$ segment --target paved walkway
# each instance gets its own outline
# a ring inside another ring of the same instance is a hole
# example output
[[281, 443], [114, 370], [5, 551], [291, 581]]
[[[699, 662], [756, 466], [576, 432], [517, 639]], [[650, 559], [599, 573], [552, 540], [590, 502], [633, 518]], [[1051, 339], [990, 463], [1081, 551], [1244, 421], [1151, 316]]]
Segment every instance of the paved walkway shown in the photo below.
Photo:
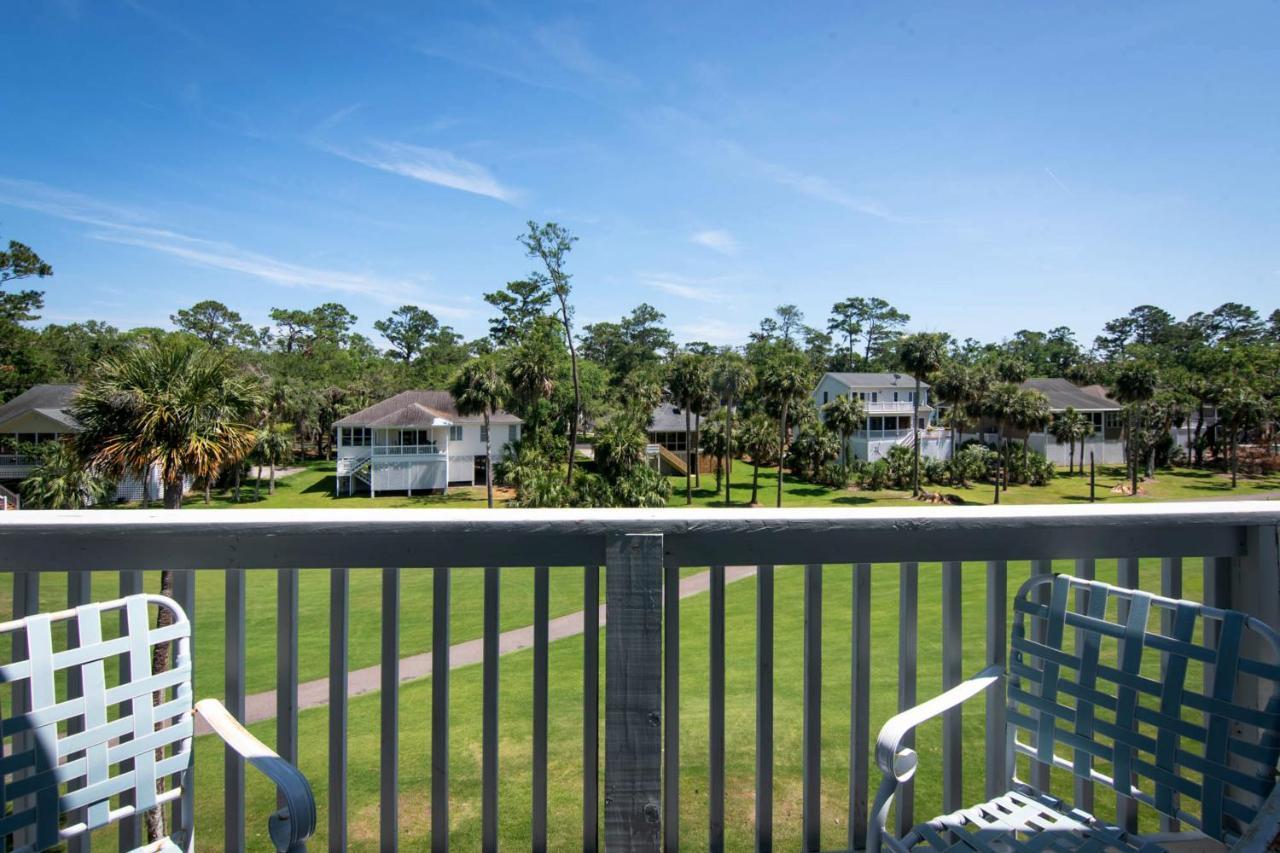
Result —
[[[253, 723], [276, 718], [276, 692], [272, 690], [246, 696], [246, 723]], [[584, 611], [578, 611], [550, 620], [548, 624], [549, 641], [553, 642], [582, 634], [584, 630]], [[380, 665], [348, 672], [348, 696], [353, 697], [380, 690]], [[483, 658], [483, 639], [476, 639], [453, 645], [450, 650], [450, 670], [482, 663]], [[299, 685], [299, 710], [327, 705], [328, 700], [329, 678], [322, 678]], [[427, 677], [432, 674], [432, 654], [428, 652], [400, 659], [399, 678], [401, 682]], [[499, 638], [499, 655], [506, 655], [532, 647], [534, 630], [532, 625], [502, 633]], [[683, 599], [709, 591], [710, 572], [702, 572], [681, 579], [679, 596]], [[726, 568], [726, 584], [756, 575], [756, 568], [752, 566], [731, 566]], [[196, 734], [204, 734], [210, 731], [202, 718], [196, 717]], [[606, 622], [606, 605], [599, 606], [599, 620], [602, 627]]]

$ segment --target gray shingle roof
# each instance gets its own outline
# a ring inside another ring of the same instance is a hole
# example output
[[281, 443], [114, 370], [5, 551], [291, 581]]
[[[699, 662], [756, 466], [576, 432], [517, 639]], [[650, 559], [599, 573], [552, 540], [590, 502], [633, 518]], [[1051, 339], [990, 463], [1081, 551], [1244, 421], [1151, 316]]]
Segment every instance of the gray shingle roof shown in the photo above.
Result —
[[67, 412], [75, 395], [79, 389], [79, 385], [71, 384], [40, 384], [31, 388], [4, 404], [0, 406], [0, 424], [26, 413], [34, 411], [61, 423], [70, 429], [79, 430], [79, 425]]
[[[852, 388], [877, 388], [881, 387], [908, 388], [914, 389], [915, 379], [910, 375], [898, 373], [862, 373], [830, 372], [825, 374]], [[929, 388], [928, 383], [921, 381], [921, 388]]]
[[663, 403], [654, 409], [650, 419], [649, 432], [683, 432], [686, 428], [684, 409], [671, 403]]
[[[455, 424], [483, 422], [482, 416], [463, 416], [458, 414], [454, 399], [449, 392], [440, 390], [411, 390], [403, 392], [336, 421], [335, 427], [430, 427], [438, 418]], [[500, 409], [489, 420], [494, 424], [520, 424], [521, 419]]]
[[1123, 407], [1117, 402], [1094, 390], [1095, 386], [1084, 388], [1077, 386], [1065, 378], [1036, 378], [1027, 380], [1020, 386], [1025, 389], [1033, 389], [1041, 392], [1048, 398], [1051, 411], [1062, 411], [1069, 407], [1081, 411], [1106, 411], [1119, 410]]

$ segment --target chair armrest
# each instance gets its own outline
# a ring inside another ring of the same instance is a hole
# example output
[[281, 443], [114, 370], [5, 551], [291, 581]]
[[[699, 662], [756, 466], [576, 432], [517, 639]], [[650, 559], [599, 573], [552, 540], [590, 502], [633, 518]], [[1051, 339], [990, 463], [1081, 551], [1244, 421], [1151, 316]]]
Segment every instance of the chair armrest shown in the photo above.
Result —
[[305, 776], [294, 766], [274, 752], [240, 724], [221, 702], [215, 699], [205, 699], [196, 703], [194, 709], [226, 744], [274, 783], [282, 796], [285, 806], [270, 817], [269, 834], [277, 849], [283, 851], [304, 849], [303, 844], [315, 831], [317, 819], [316, 805], [311, 787]]
[[901, 745], [906, 736], [916, 727], [982, 693], [998, 682], [1005, 675], [1001, 666], [991, 666], [981, 671], [978, 675], [963, 682], [941, 694], [896, 715], [885, 723], [878, 736], [876, 750], [877, 764], [885, 774], [893, 777], [899, 782], [906, 782], [914, 773], [917, 759], [914, 751], [902, 749]]

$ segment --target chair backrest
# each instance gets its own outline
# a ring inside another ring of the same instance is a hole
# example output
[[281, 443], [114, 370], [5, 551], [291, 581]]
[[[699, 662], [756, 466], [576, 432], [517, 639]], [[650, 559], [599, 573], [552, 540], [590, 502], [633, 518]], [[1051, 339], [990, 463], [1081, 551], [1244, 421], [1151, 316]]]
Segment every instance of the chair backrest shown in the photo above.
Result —
[[[7, 850], [43, 850], [71, 838], [181, 798], [191, 760], [192, 721], [190, 624], [183, 610], [171, 599], [154, 595], [137, 595], [48, 614], [39, 614], [0, 624], [0, 633], [13, 639], [12, 659], [0, 667], [0, 733], [5, 747], [0, 785], [0, 841]], [[162, 646], [169, 648], [169, 669], [153, 674], [153, 650]], [[165, 823], [172, 837], [185, 841], [185, 831]]]
[[[1032, 577], [1016, 594], [1008, 686], [1008, 718], [1017, 752], [1110, 786], [1221, 841], [1233, 841], [1252, 820], [1275, 783], [1280, 736], [1280, 635], [1260, 621], [1241, 613], [1061, 575]], [[1248, 656], [1248, 649], [1261, 649], [1266, 661]]]

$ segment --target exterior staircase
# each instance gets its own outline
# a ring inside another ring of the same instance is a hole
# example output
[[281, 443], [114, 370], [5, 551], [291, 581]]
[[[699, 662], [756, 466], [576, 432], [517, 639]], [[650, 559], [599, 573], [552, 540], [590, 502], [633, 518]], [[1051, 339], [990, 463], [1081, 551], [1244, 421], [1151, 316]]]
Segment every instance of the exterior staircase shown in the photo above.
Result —
[[338, 477], [352, 476], [366, 485], [370, 485], [370, 473], [372, 458], [370, 454], [365, 456], [338, 459], [337, 472]]
[[19, 496], [14, 492], [0, 485], [0, 511], [17, 510], [21, 508], [21, 502]]
[[660, 445], [657, 445], [661, 458], [682, 476], [688, 474], [688, 466], [684, 459], [672, 451]]

